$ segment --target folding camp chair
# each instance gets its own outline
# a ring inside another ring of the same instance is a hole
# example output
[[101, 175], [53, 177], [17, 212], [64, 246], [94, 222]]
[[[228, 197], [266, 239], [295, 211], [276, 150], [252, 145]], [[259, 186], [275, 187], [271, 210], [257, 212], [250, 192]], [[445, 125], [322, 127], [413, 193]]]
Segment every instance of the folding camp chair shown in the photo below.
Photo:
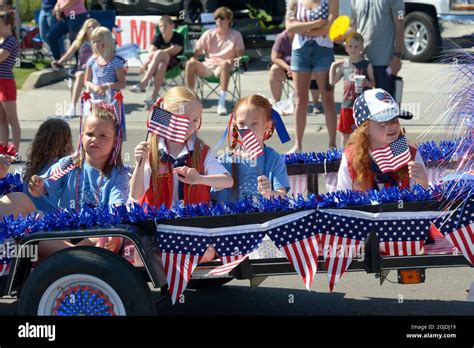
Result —
[[[190, 46], [188, 35], [189, 29], [187, 25], [183, 25], [173, 30], [180, 34], [184, 36], [184, 41], [183, 54], [177, 56], [177, 59], [180, 60], [180, 64], [170, 69], [166, 72], [164, 81], [161, 87], [163, 89], [166, 91], [171, 84], [176, 85], [184, 85], [184, 78], [182, 74], [184, 70], [184, 66], [186, 61], [188, 57], [192, 55], [192, 50]], [[145, 103], [149, 103], [151, 96], [154, 84], [154, 78], [151, 78], [148, 82], [146, 89], [145, 96]], [[155, 30], [158, 35], [159, 31], [157, 26]]]
[[[233, 102], [241, 98], [241, 80], [240, 76], [243, 69], [246, 69], [249, 61], [249, 56], [245, 55], [239, 57], [236, 65], [231, 73], [229, 84], [230, 83], [228, 92], [231, 97]], [[214, 94], [219, 98], [219, 92], [218, 90], [220, 82], [220, 77], [210, 76], [208, 77], [197, 77], [197, 81], [196, 88], [198, 96], [203, 100]], [[207, 87], [211, 90], [204, 96], [204, 87]]]

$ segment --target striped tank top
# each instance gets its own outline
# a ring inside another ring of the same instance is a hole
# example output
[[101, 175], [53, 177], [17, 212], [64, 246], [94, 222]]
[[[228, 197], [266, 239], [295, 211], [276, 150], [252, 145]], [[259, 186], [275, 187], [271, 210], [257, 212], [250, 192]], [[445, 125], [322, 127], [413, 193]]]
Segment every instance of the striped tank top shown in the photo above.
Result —
[[[328, 0], [320, 0], [320, 5], [317, 9], [309, 10], [304, 7], [303, 0], [298, 0], [297, 3], [296, 20], [301, 22], [305, 22], [312, 21], [320, 19], [327, 19], [329, 16], [329, 7]], [[297, 33], [293, 41], [292, 49], [298, 49], [302, 47], [304, 43], [310, 40], [315, 40], [319, 46], [333, 48], [333, 43], [328, 36], [320, 36], [316, 37]]]

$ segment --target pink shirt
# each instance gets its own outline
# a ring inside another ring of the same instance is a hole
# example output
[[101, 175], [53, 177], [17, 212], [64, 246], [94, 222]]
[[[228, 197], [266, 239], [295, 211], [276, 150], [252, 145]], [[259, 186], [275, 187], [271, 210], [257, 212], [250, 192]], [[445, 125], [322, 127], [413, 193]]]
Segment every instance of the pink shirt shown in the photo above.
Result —
[[[84, 3], [84, 0], [77, 0], [73, 6], [67, 10], [63, 11], [65, 16], [68, 17], [73, 13], [76, 15], [87, 13], [87, 10]], [[58, 0], [59, 4], [61, 8], [66, 4], [68, 0]]]
[[237, 52], [245, 49], [242, 35], [237, 31], [231, 28], [230, 28], [225, 36], [219, 35], [216, 28], [205, 31], [196, 44], [196, 49], [205, 51], [206, 57], [204, 63], [207, 67], [213, 69], [219, 66], [224, 60], [231, 60], [238, 57]]

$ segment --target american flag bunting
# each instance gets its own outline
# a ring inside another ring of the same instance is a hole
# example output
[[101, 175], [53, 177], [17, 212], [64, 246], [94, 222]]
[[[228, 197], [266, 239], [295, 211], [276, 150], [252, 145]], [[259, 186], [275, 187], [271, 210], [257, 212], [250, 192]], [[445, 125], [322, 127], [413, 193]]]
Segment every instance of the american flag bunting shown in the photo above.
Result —
[[474, 264], [474, 205], [473, 207], [474, 199], [471, 197], [450, 214], [445, 221], [441, 224], [440, 229], [448, 241], [458, 249], [471, 264]]

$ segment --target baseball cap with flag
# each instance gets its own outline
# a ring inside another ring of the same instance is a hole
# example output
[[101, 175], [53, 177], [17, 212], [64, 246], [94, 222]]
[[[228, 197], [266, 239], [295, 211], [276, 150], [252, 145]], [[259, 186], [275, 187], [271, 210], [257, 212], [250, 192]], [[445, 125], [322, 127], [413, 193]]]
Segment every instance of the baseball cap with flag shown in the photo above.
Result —
[[385, 122], [397, 117], [405, 119], [413, 119], [413, 114], [406, 111], [400, 110], [399, 105], [389, 93], [382, 89], [378, 88], [364, 91], [360, 96], [358, 96], [354, 103], [353, 110], [354, 120], [357, 128], [364, 122], [369, 119], [378, 122]]

